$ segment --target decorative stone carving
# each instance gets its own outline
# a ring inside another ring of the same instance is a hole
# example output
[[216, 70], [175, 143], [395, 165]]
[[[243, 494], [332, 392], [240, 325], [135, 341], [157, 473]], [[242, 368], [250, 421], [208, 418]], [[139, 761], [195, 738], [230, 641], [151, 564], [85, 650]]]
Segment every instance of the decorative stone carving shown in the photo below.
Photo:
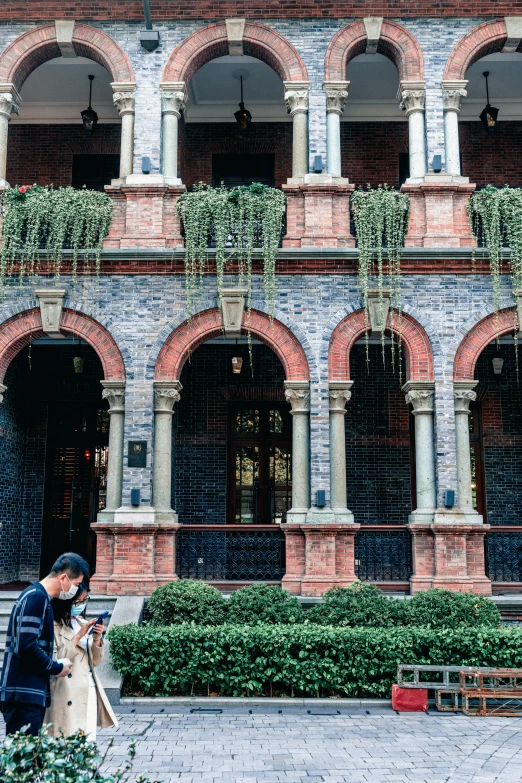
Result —
[[227, 337], [238, 338], [241, 334], [241, 329], [245, 303], [245, 299], [248, 293], [247, 289], [241, 289], [227, 289], [223, 290], [220, 303], [222, 312], [223, 327]]
[[343, 81], [335, 82], [324, 82], [324, 87], [326, 95], [326, 107], [327, 113], [334, 113], [341, 116], [344, 110], [348, 96], [349, 81]]
[[63, 305], [63, 300], [66, 294], [66, 289], [35, 289], [35, 295], [39, 302], [42, 324], [42, 329], [47, 336], [55, 337], [61, 336], [60, 327], [60, 323]]
[[517, 52], [522, 39], [522, 17], [518, 16], [519, 17], [504, 17], [504, 22], [506, 27], [507, 39], [502, 51], [504, 53], [510, 53]]
[[443, 98], [444, 111], [454, 111], [459, 113], [461, 109], [462, 98], [467, 96], [466, 85], [467, 87], [468, 81], [466, 80], [447, 80], [442, 82]]
[[330, 413], [339, 413], [343, 415], [346, 415], [345, 405], [351, 398], [351, 386], [353, 385], [353, 381], [345, 381], [343, 382], [330, 382], [329, 387], [329, 409]]
[[387, 288], [382, 290], [382, 299], [380, 302], [379, 291], [377, 290], [368, 291], [368, 307], [372, 334], [382, 334], [385, 330], [389, 312], [390, 304], [390, 292]]
[[309, 82], [301, 81], [284, 81], [284, 87], [285, 91], [284, 95], [284, 99], [288, 112], [293, 118], [295, 114], [308, 112], [309, 104]]
[[180, 392], [182, 387], [178, 380], [173, 382], [156, 382], [154, 385], [154, 409], [155, 413], [173, 413], [173, 408], [174, 404], [180, 401]]
[[285, 382], [285, 397], [291, 406], [291, 415], [302, 414], [308, 414], [310, 410], [310, 397], [309, 382]]
[[128, 114], [134, 114], [135, 106], [135, 92], [136, 84], [128, 82], [130, 83], [112, 83], [111, 86], [113, 90], [113, 101], [116, 108], [121, 116]]
[[414, 416], [421, 414], [433, 414], [434, 410], [434, 383], [429, 381], [409, 381], [403, 387], [403, 391], [406, 393], [405, 398], [407, 404], [412, 404]]
[[0, 116], [4, 116], [10, 121], [12, 114], [19, 114], [22, 99], [13, 84], [0, 84]]
[[401, 109], [405, 112], [407, 117], [414, 112], [424, 111], [425, 107], [425, 81], [401, 81], [397, 97]]
[[[460, 387], [455, 384], [454, 393], [455, 413], [460, 413], [469, 414], [469, 410], [470, 402], [475, 401], [477, 396], [475, 391], [469, 387]], [[476, 385], [476, 380], [472, 385]]]
[[109, 414], [124, 413], [125, 407], [125, 384], [121, 382], [102, 381], [104, 387], [101, 397], [109, 402]]
[[172, 114], [179, 119], [185, 110], [187, 99], [186, 85], [183, 81], [178, 83], [160, 83], [162, 111], [163, 114]]
[[229, 55], [234, 56], [244, 56], [243, 39], [246, 20], [241, 18], [230, 18], [225, 20], [229, 51]]
[[383, 22], [383, 17], [365, 17], [363, 20], [367, 37], [367, 43], [365, 53], [368, 54], [373, 54], [377, 52], [377, 47], [380, 39]]
[[61, 56], [65, 58], [76, 58], [77, 54], [72, 41], [74, 32], [75, 22], [74, 20], [62, 20], [55, 20], [56, 42], [60, 50]]
[[0, 383], [0, 404], [2, 403], [3, 399], [3, 394], [7, 389], [8, 388], [4, 385]]

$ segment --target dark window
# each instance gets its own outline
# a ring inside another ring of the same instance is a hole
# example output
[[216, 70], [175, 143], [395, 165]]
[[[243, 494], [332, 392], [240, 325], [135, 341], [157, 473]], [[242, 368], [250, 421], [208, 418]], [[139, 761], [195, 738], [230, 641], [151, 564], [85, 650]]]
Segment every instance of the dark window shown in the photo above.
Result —
[[72, 187], [79, 188], [85, 187], [92, 190], [103, 191], [105, 185], [109, 185], [112, 179], [118, 178], [120, 157], [118, 154], [73, 154], [72, 179]]
[[213, 154], [212, 159], [212, 185], [217, 188], [222, 182], [229, 189], [243, 185], [247, 185], [257, 182], [273, 187], [275, 180], [275, 156], [271, 154]]
[[399, 187], [409, 178], [410, 174], [409, 152], [399, 153]]

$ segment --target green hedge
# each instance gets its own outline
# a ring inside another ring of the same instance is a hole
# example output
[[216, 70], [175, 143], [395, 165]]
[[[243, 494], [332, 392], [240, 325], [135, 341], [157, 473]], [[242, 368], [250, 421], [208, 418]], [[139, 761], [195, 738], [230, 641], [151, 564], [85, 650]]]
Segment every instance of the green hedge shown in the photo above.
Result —
[[517, 667], [522, 666], [522, 629], [514, 627], [441, 630], [418, 628], [375, 629], [326, 627], [304, 624], [299, 626], [279, 625], [240, 626], [226, 625], [216, 627], [188, 625], [162, 627], [129, 625], [115, 628], [110, 632], [112, 662], [117, 671], [126, 676], [132, 692], [150, 696], [184, 695], [214, 693], [224, 696], [270, 695], [305, 696], [388, 697], [399, 663]]
[[302, 623], [305, 616], [297, 597], [278, 587], [260, 583], [252, 585], [233, 591], [227, 603], [227, 622], [235, 624], [293, 624]]

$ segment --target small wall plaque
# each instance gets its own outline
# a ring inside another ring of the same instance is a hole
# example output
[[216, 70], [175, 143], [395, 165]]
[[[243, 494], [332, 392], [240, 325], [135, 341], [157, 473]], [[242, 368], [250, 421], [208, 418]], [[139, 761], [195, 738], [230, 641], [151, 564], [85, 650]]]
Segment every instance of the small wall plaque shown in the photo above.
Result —
[[128, 467], [141, 468], [146, 467], [147, 453], [147, 441], [128, 441]]

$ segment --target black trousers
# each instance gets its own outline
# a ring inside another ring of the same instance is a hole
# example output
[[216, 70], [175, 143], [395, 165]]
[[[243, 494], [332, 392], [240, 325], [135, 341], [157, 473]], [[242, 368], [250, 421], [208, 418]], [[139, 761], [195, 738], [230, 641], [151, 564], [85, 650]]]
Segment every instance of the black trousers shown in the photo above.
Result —
[[36, 735], [42, 726], [45, 713], [45, 708], [39, 705], [13, 702], [15, 703], [4, 703], [1, 708], [3, 713], [6, 725], [6, 734], [13, 734], [25, 726], [28, 726], [26, 733], [30, 735]]

